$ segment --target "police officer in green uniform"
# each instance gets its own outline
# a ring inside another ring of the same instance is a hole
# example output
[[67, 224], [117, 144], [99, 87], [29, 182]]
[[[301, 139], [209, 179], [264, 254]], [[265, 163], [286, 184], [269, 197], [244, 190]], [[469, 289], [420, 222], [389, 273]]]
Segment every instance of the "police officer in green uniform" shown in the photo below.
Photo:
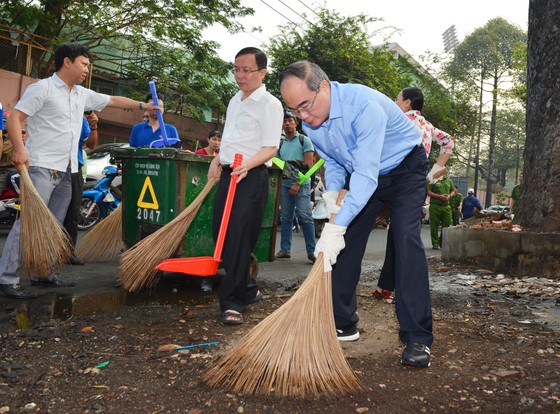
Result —
[[514, 215], [517, 213], [518, 207], [518, 202], [520, 197], [521, 187], [523, 179], [523, 175], [522, 173], [519, 177], [519, 184], [514, 187], [512, 191], [511, 197], [512, 201], [511, 210]]
[[439, 232], [439, 227], [441, 223], [442, 229], [451, 225], [452, 221], [452, 214], [449, 200], [458, 192], [450, 178], [446, 176], [445, 178], [441, 180], [428, 185], [428, 196], [430, 196], [429, 216], [430, 218], [430, 228], [432, 245], [433, 249], [439, 249], [442, 245], [442, 232]]
[[455, 226], [459, 224], [459, 222], [461, 215], [461, 210], [460, 212], [462, 202], [464, 198], [460, 192], [457, 192], [454, 196], [450, 198], [449, 203], [451, 208], [452, 214], [452, 224]]

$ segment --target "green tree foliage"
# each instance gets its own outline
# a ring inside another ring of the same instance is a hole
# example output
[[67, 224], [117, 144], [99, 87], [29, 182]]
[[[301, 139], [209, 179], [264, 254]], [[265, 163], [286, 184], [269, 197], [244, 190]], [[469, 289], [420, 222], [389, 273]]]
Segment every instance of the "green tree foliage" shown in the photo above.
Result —
[[[317, 12], [316, 21], [308, 26], [295, 28], [291, 23], [280, 28], [279, 34], [271, 40], [269, 45], [265, 49], [272, 62], [272, 68], [267, 80], [267, 88], [279, 97], [278, 82], [279, 73], [290, 64], [299, 60], [308, 60], [317, 64], [323, 68], [331, 80], [347, 83], [360, 83], [376, 89], [392, 97], [396, 97], [401, 87], [400, 78], [393, 55], [383, 48], [374, 48], [370, 42], [373, 35], [367, 32], [367, 25], [380, 22], [380, 19], [361, 14], [356, 16], [344, 17], [336, 11], [323, 8]], [[376, 34], [387, 32], [389, 28], [382, 28]]]
[[513, 78], [514, 85], [511, 90], [512, 94], [518, 99], [520, 103], [524, 105], [526, 104], [527, 87], [527, 45], [523, 43], [519, 43], [514, 46], [513, 63], [513, 67], [515, 71], [514, 80]]
[[[241, 30], [238, 18], [254, 13], [252, 9], [242, 6], [240, 0], [173, 0], [166, 2], [151, 0], [140, 2], [133, 0], [43, 0], [39, 1], [19, 0], [8, 0], [0, 3], [0, 25], [8, 29], [12, 37], [51, 50], [64, 41], [74, 41], [88, 46], [94, 54], [114, 62], [114, 66], [126, 65], [127, 70], [122, 72], [122, 78], [144, 77], [154, 79], [162, 85], [173, 80], [176, 85], [165, 85], [175, 89], [183, 108], [193, 108], [201, 103], [216, 104], [223, 110], [225, 101], [221, 95], [231, 96], [231, 90], [222, 80], [227, 78], [228, 65], [219, 59], [216, 52], [218, 44], [203, 39], [203, 31], [213, 25], [222, 25], [231, 32]], [[52, 57], [47, 51], [42, 57], [34, 56], [34, 62], [40, 62], [44, 67], [34, 71], [36, 76], [45, 76], [53, 69]]]
[[495, 166], [498, 183], [502, 186], [506, 186], [506, 182], [509, 177], [511, 182], [515, 183], [522, 170], [523, 155], [525, 143], [525, 111], [520, 109], [505, 109], [498, 112], [497, 116], [496, 139]]
[[500, 92], [504, 82], [511, 82], [514, 75], [513, 58], [516, 45], [526, 42], [527, 35], [523, 30], [501, 18], [496, 18], [491, 20], [484, 26], [471, 33], [455, 50], [454, 58], [447, 66], [448, 73], [455, 81], [458, 88], [462, 84], [469, 88], [478, 85], [479, 112], [478, 143], [479, 149], [482, 131], [483, 119], [483, 91], [491, 92], [491, 110], [488, 152], [487, 177], [487, 197], [485, 201], [486, 205], [490, 204], [492, 191], [492, 184], [495, 179], [494, 174], [494, 157], [496, 137], [497, 108], [499, 104]]

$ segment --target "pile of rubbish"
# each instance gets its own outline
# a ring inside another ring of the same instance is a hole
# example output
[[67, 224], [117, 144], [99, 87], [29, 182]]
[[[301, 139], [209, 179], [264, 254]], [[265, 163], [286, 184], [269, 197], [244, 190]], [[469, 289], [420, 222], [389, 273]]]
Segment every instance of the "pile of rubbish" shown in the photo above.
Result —
[[465, 220], [459, 226], [475, 229], [486, 229], [507, 230], [515, 232], [521, 232], [522, 230], [521, 226], [513, 223], [510, 217], [500, 212], [492, 213], [483, 213], [476, 211], [472, 217]]

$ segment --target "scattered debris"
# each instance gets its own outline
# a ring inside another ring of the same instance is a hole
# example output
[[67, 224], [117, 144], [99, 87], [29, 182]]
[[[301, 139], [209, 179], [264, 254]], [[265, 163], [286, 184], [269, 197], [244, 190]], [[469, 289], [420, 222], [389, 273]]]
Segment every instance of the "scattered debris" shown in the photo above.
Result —
[[532, 277], [511, 278], [499, 273], [494, 277], [483, 276], [479, 277], [475, 275], [466, 275], [458, 274], [456, 279], [451, 281], [451, 283], [470, 286], [474, 289], [485, 289], [492, 292], [516, 296], [526, 295], [536, 297], [557, 297], [560, 293], [560, 281], [546, 278]]

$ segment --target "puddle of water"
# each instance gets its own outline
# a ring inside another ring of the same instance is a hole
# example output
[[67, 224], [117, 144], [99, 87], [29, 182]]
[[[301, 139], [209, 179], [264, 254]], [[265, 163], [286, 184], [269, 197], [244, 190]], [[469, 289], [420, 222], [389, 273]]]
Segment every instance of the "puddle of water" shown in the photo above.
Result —
[[218, 284], [218, 277], [210, 278], [188, 277], [181, 275], [175, 276], [171, 275], [164, 278], [154, 289], [147, 289], [137, 293], [130, 293], [118, 288], [98, 292], [75, 295], [67, 294], [57, 294], [53, 296], [51, 307], [51, 319], [65, 320], [73, 316], [89, 316], [97, 313], [114, 312], [126, 306], [134, 306], [147, 303], [170, 304], [182, 303], [188, 305], [206, 304], [215, 299], [212, 288]]
[[20, 329], [25, 329], [31, 326], [36, 326], [49, 320], [67, 320], [74, 316], [90, 316], [96, 314], [115, 312], [125, 307], [142, 305], [147, 303], [164, 304], [176, 304], [180, 303], [185, 306], [192, 306], [211, 303], [216, 297], [212, 289], [218, 286], [221, 276], [203, 278], [199, 277], [189, 277], [179, 274], [167, 274], [158, 285], [151, 289], [146, 289], [138, 293], [129, 293], [119, 288], [73, 293], [57, 293], [41, 295], [37, 298], [4, 308], [0, 314], [0, 334], [11, 330], [16, 326]]

